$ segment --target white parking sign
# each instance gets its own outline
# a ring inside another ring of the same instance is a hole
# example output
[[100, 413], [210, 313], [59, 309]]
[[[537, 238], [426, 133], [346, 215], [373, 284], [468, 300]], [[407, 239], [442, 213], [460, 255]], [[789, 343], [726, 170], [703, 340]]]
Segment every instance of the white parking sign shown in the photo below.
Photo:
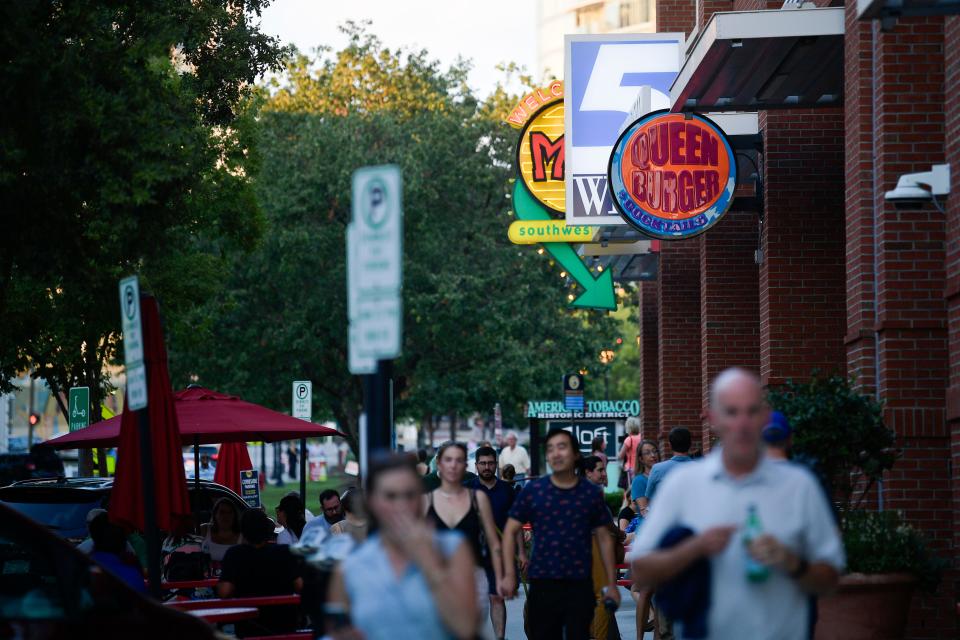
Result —
[[293, 417], [302, 419], [308, 421], [312, 419], [312, 381], [294, 381], [293, 386], [292, 405], [293, 409], [292, 413]]

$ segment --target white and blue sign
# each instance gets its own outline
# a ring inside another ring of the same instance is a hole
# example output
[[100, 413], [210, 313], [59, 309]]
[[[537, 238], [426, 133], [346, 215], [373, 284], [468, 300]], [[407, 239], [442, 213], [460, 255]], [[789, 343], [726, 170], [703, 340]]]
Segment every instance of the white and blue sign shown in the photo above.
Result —
[[566, 221], [568, 225], [626, 225], [610, 196], [607, 173], [611, 150], [625, 127], [641, 115], [670, 106], [669, 90], [680, 68], [684, 35], [680, 33], [646, 34], [565, 35], [565, 117]]

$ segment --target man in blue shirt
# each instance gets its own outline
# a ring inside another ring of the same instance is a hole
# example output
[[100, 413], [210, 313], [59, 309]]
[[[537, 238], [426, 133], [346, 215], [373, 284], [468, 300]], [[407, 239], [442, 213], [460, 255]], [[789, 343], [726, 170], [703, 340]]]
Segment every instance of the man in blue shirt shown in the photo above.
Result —
[[[488, 497], [497, 530], [502, 534], [506, 527], [508, 515], [517, 495], [512, 485], [497, 478], [497, 453], [491, 446], [480, 446], [475, 453], [475, 464], [478, 476], [464, 482], [468, 488], [484, 492]], [[489, 589], [491, 622], [497, 639], [503, 638], [505, 634], [506, 618], [506, 608], [503, 598], [499, 595], [492, 566], [486, 567]], [[526, 554], [522, 543], [518, 543], [520, 563], [526, 565]]]
[[[528, 620], [533, 640], [552, 640], [566, 636], [567, 640], [585, 640], [589, 638], [595, 600], [591, 576], [593, 534], [597, 535], [600, 554], [608, 579], [606, 597], [618, 605], [620, 599], [616, 581], [613, 538], [607, 533], [611, 522], [601, 489], [575, 473], [580, 449], [572, 433], [561, 429], [552, 429], [545, 438], [546, 458], [554, 473], [528, 483], [516, 500], [510, 512], [503, 538], [503, 557], [513, 557], [516, 536], [525, 522], [531, 522], [533, 530], [534, 551], [527, 574], [530, 586], [528, 598]], [[504, 597], [515, 597], [517, 590], [516, 568], [510, 563], [505, 563], [501, 592]]]
[[655, 464], [651, 470], [646, 489], [646, 497], [650, 505], [659, 485], [667, 474], [680, 464], [692, 461], [689, 453], [691, 446], [691, 435], [689, 430], [683, 427], [676, 427], [670, 431], [668, 438], [674, 454], [671, 459]]

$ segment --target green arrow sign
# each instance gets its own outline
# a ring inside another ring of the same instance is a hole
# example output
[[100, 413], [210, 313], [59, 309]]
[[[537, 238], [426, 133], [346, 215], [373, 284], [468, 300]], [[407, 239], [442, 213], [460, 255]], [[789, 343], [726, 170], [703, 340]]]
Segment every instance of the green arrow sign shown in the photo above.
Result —
[[[617, 303], [613, 285], [612, 272], [604, 271], [595, 279], [589, 270], [569, 243], [559, 242], [547, 242], [542, 245], [577, 283], [583, 288], [584, 292], [571, 303], [571, 307], [604, 309], [613, 311], [617, 309]], [[552, 220], [549, 211], [533, 198], [518, 179], [514, 185], [513, 196], [515, 212], [519, 220]]]

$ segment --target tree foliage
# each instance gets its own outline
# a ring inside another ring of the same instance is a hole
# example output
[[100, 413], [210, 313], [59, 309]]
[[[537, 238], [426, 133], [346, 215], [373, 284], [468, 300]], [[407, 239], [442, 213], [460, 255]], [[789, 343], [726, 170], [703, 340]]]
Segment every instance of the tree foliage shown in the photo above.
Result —
[[562, 372], [579, 369], [612, 334], [612, 323], [601, 314], [567, 311], [565, 288], [558, 271], [532, 248], [512, 246], [506, 238], [510, 204], [507, 197], [516, 133], [500, 122], [514, 98], [501, 91], [482, 102], [466, 87], [466, 65], [443, 69], [423, 51], [390, 50], [358, 25], [348, 25], [349, 45], [341, 51], [291, 56], [284, 79], [274, 82], [260, 116], [263, 161], [257, 191], [268, 221], [262, 246], [252, 255], [235, 261], [229, 288], [199, 313], [194, 325], [208, 332], [208, 348], [179, 352], [174, 367], [181, 375], [280, 409], [289, 409], [291, 380], [311, 378], [319, 415], [331, 416], [354, 437], [361, 400], [360, 380], [347, 371], [345, 228], [350, 218], [350, 174], [360, 166], [393, 163], [401, 166], [404, 189], [404, 351], [395, 368], [398, 416], [416, 417], [489, 410], [500, 401], [507, 419], [518, 421], [523, 400], [559, 395]]
[[145, 287], [159, 296], [169, 326], [177, 330], [184, 311], [216, 289], [226, 272], [225, 257], [234, 250], [251, 248], [263, 227], [250, 177], [256, 157], [250, 147], [252, 114], [246, 105], [255, 79], [278, 64], [283, 51], [258, 29], [257, 19], [267, 0], [183, 2], [179, 1], [21, 0], [0, 4], [0, 43], [8, 55], [0, 72], [0, 101], [4, 106], [0, 126], [0, 190], [6, 229], [0, 243], [0, 389], [9, 389], [9, 376], [29, 368], [56, 392], [78, 384], [90, 385], [95, 408], [107, 386], [100, 373], [116, 355], [119, 342], [118, 279], [139, 272]]

